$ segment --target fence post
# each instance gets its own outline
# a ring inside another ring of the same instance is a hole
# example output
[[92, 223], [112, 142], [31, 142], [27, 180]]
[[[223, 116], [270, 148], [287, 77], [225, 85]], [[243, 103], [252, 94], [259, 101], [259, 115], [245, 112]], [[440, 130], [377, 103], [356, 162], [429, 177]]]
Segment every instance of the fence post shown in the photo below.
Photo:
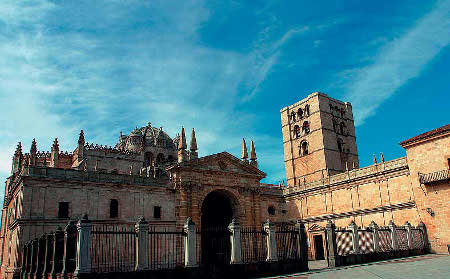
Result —
[[297, 220], [296, 225], [295, 223], [295, 228], [298, 234], [297, 245], [297, 250], [299, 254], [299, 258], [301, 262], [302, 267], [304, 270], [308, 270], [308, 254], [307, 256], [308, 251], [307, 242], [307, 238], [306, 231], [304, 223], [300, 220]]
[[356, 223], [352, 220], [349, 225], [349, 229], [351, 230], [353, 235], [352, 239], [353, 249], [354, 254], [358, 254], [360, 253], [359, 244], [359, 240], [358, 227]]
[[[57, 275], [62, 269], [62, 262], [64, 251], [64, 245], [63, 241], [64, 237], [64, 232], [63, 232], [61, 227], [58, 226], [56, 230], [53, 235], [53, 256], [51, 272], [51, 279], [55, 279]], [[62, 246], [61, 244], [62, 241]]]
[[267, 257], [266, 261], [271, 262], [275, 262], [278, 260], [277, 257], [277, 249], [275, 235], [275, 226], [269, 221], [271, 220], [267, 220], [264, 224], [263, 228], [266, 234], [267, 255]]
[[398, 249], [398, 242], [397, 237], [396, 226], [392, 219], [388, 225], [391, 231], [392, 247], [393, 251], [397, 251]]
[[369, 226], [373, 233], [373, 246], [374, 252], [379, 252], [379, 228], [377, 224], [373, 221], [372, 221]]
[[51, 232], [46, 236], [45, 251], [45, 258], [43, 271], [42, 275], [44, 279], [46, 278], [46, 274], [50, 273], [51, 269], [51, 261], [53, 254], [53, 250], [52, 252], [53, 246], [53, 232]]
[[334, 223], [330, 220], [328, 220], [326, 227], [326, 236], [328, 252], [328, 266], [333, 268], [339, 266], [337, 251], [336, 234], [336, 228]]
[[411, 229], [412, 227], [411, 225], [407, 220], [404, 226], [406, 230], [407, 234], [407, 239], [408, 249], [410, 249], [411, 250], [413, 245], [412, 242], [412, 233]]
[[418, 227], [421, 231], [423, 236], [423, 244], [424, 246], [423, 248], [427, 254], [428, 251], [429, 253], [430, 247], [431, 249], [430, 244], [428, 238], [427, 229], [425, 225], [421, 220], [418, 226]]
[[196, 226], [194, 222], [192, 221], [191, 217], [188, 217], [184, 225], [184, 231], [186, 235], [185, 238], [185, 267], [198, 267], [196, 253], [197, 252], [196, 237]]
[[[72, 247], [71, 246], [74, 241], [72, 238], [73, 236], [73, 232], [77, 230], [75, 223], [76, 222], [72, 220], [71, 219], [65, 228], [64, 235], [64, 249], [63, 264], [63, 268], [62, 272], [63, 278], [67, 278], [69, 273], [74, 271], [75, 270], [71, 270], [73, 266], [73, 264], [71, 261], [71, 257], [74, 252], [76, 253], [76, 248]], [[76, 244], [76, 239], [75, 242]]]
[[145, 270], [149, 270], [149, 252], [148, 248], [149, 232], [149, 224], [142, 215], [135, 224], [136, 240], [136, 264], [135, 269], [136, 271]]
[[231, 223], [229, 224], [228, 228], [231, 233], [230, 237], [231, 245], [231, 258], [230, 263], [233, 264], [241, 264], [242, 262], [242, 256], [241, 235], [241, 227], [239, 223], [236, 219], [233, 218]]
[[77, 224], [78, 238], [77, 236], [76, 267], [74, 274], [76, 278], [80, 277], [80, 274], [90, 273], [91, 269], [90, 248], [90, 238], [92, 227], [91, 221], [88, 218], [87, 214], [84, 214]]

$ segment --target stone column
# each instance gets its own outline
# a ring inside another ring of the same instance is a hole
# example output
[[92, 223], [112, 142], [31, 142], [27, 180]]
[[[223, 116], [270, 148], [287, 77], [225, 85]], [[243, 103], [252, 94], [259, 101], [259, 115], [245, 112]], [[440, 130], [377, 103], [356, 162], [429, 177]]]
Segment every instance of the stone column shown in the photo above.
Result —
[[28, 251], [28, 243], [25, 243], [22, 250], [22, 261], [21, 274], [20, 278], [24, 278], [24, 276], [27, 270], [27, 265]]
[[372, 230], [373, 236], [373, 246], [374, 252], [379, 252], [379, 227], [373, 220], [368, 227]]
[[411, 229], [412, 227], [411, 225], [407, 220], [404, 226], [406, 230], [407, 236], [407, 240], [408, 248], [410, 251], [413, 247], [412, 240], [412, 233]]
[[196, 226], [194, 222], [192, 221], [191, 217], [188, 217], [185, 223], [184, 227], [184, 231], [186, 235], [185, 238], [185, 267], [196, 267], [198, 266], [197, 262], [197, 258], [196, 254], [197, 250], [196, 239]]
[[58, 273], [61, 272], [62, 268], [62, 262], [64, 254], [64, 232], [63, 232], [61, 227], [57, 227], [57, 228], [53, 235], [53, 255], [51, 271], [50, 276], [53, 279], [55, 279]]
[[45, 250], [46, 238], [44, 233], [38, 240], [37, 251], [36, 269], [34, 275], [34, 279], [38, 279], [42, 278], [42, 274], [44, 265], [45, 254]]
[[308, 255], [307, 238], [306, 231], [304, 223], [300, 220], [297, 220], [296, 225], [295, 223], [295, 228], [298, 234], [297, 244], [298, 258], [300, 259], [302, 267], [304, 270], [308, 270]]
[[46, 237], [45, 257], [45, 259], [43, 271], [42, 276], [43, 274], [43, 278], [46, 278], [46, 274], [50, 273], [51, 271], [51, 265], [53, 254], [53, 232], [50, 232]]
[[241, 236], [241, 227], [239, 223], [236, 219], [233, 219], [231, 223], [229, 224], [228, 228], [231, 233], [230, 237], [231, 245], [231, 258], [230, 263], [233, 264], [241, 264], [242, 262], [242, 257]]
[[334, 223], [330, 220], [328, 220], [326, 227], [326, 232], [327, 238], [326, 236], [327, 241], [328, 255], [328, 266], [332, 268], [339, 266], [338, 256], [337, 253], [336, 232], [336, 228]]
[[77, 242], [76, 261], [75, 277], [79, 277], [82, 274], [91, 273], [90, 243], [90, 238], [92, 227], [91, 221], [88, 218], [87, 214], [84, 214], [82, 218], [78, 222], [76, 227], [78, 232]]
[[269, 221], [271, 220], [267, 220], [264, 224], [263, 228], [266, 234], [266, 235], [267, 256], [266, 261], [271, 262], [275, 262], [278, 260], [277, 255], [277, 248], [275, 234], [275, 228], [274, 224]]
[[398, 242], [397, 237], [396, 226], [392, 219], [388, 225], [391, 231], [392, 247], [393, 251], [397, 251], [398, 249]]
[[34, 275], [35, 270], [36, 272], [37, 260], [37, 253], [38, 239], [34, 239], [31, 243], [31, 262], [30, 271], [28, 274], [28, 279], [33, 279]]
[[353, 221], [351, 221], [350, 225], [349, 223], [349, 228], [352, 232], [353, 236], [352, 237], [353, 250], [354, 254], [358, 254], [360, 253], [359, 244], [359, 239], [358, 228], [357, 224]]
[[149, 252], [148, 248], [149, 232], [149, 224], [142, 215], [135, 225], [135, 229], [137, 237], [136, 242], [136, 264], [135, 269], [136, 271], [147, 270], [149, 269]]

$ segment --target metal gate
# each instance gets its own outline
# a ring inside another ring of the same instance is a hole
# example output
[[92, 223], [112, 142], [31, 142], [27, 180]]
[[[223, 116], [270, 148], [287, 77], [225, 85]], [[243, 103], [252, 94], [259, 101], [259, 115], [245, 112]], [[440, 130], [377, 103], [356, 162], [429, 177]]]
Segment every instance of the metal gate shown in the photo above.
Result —
[[231, 252], [230, 233], [227, 227], [207, 227], [202, 229], [200, 233], [201, 237], [201, 264], [207, 266], [219, 266], [226, 265], [230, 264]]

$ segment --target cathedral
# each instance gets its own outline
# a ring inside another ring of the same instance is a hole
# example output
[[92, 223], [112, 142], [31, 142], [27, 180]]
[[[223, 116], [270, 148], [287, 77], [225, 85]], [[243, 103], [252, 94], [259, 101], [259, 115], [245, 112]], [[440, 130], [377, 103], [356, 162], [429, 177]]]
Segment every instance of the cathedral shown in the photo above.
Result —
[[450, 243], [450, 174], [450, 124], [400, 142], [407, 156], [385, 162], [382, 153], [378, 158], [374, 155], [372, 165], [360, 168], [359, 163], [352, 107], [350, 103], [336, 100], [323, 93], [315, 92], [294, 104], [281, 109], [281, 126], [286, 174], [286, 186], [261, 183], [266, 174], [259, 169], [254, 142], [243, 141], [240, 157], [224, 152], [199, 157], [195, 129], [191, 130], [189, 142], [184, 127], [173, 139], [161, 128], [153, 127], [150, 122], [144, 127], [137, 127], [128, 134], [120, 133], [117, 144], [112, 147], [87, 142], [90, 132], [81, 130], [74, 152], [60, 151], [58, 139], [54, 140], [51, 151], [38, 151], [38, 143], [33, 139], [29, 153], [24, 153], [20, 142], [13, 156], [11, 175], [7, 178], [1, 224], [1, 278], [10, 278], [16, 273], [20, 264], [20, 250], [24, 243], [86, 214], [94, 224], [134, 224], [141, 215], [154, 226], [180, 228], [189, 216], [199, 228], [226, 227], [234, 219], [244, 226], [260, 226], [266, 219], [276, 223], [291, 223], [301, 220], [306, 224], [308, 239], [308, 255], [311, 261], [327, 258], [324, 227], [330, 219], [343, 228], [353, 221], [359, 226], [368, 226], [373, 220], [382, 227], [392, 220], [397, 224], [424, 222], [427, 227], [432, 250], [436, 252], [446, 252]]

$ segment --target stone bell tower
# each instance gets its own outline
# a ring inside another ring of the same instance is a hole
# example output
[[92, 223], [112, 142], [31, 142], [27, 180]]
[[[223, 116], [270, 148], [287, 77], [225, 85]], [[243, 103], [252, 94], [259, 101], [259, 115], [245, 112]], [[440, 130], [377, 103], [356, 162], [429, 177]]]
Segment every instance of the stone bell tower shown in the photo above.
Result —
[[319, 92], [315, 92], [303, 99], [280, 110], [281, 118], [287, 184], [292, 186], [301, 184], [312, 181], [319, 180], [325, 177], [359, 167], [352, 107], [350, 103], [336, 100], [329, 97], [325, 94]]

